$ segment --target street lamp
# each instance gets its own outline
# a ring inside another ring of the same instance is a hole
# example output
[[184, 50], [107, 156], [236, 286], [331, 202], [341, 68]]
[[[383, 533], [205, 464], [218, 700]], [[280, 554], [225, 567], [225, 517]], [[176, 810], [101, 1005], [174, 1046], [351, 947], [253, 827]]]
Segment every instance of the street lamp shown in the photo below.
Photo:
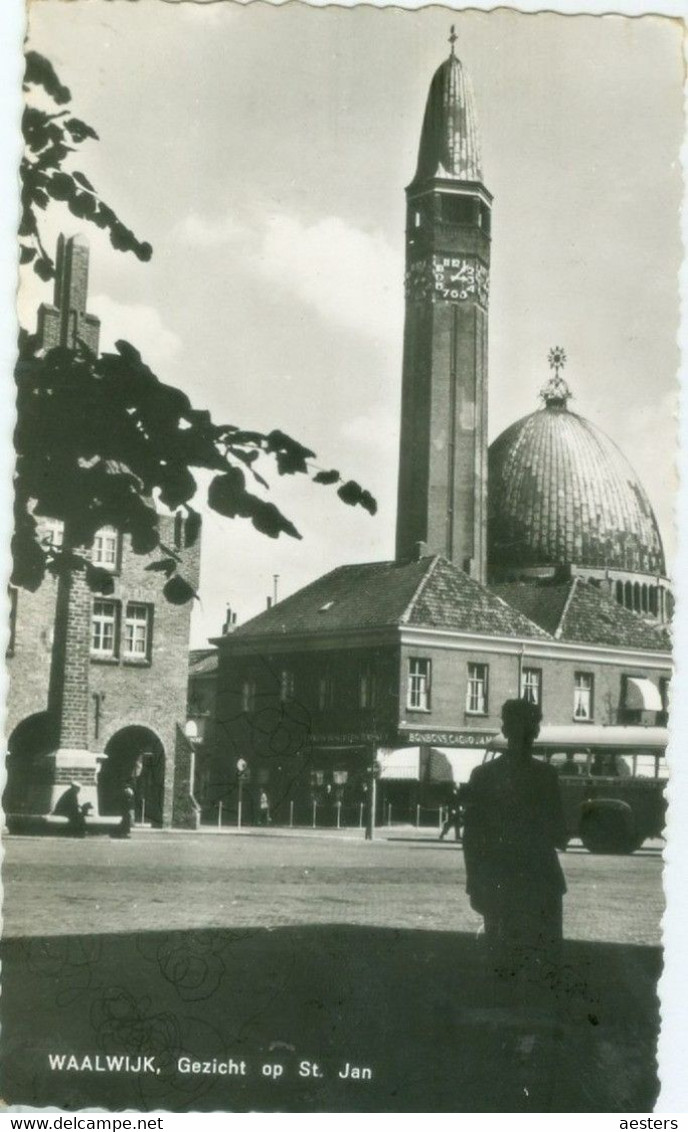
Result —
[[236, 763], [236, 767], [238, 783], [238, 799], [237, 822], [237, 828], [241, 829], [242, 823], [242, 796], [244, 776], [247, 769], [247, 763], [243, 758], [239, 758]]
[[380, 775], [382, 767], [377, 755], [377, 749], [373, 746], [367, 773], [368, 774], [367, 793], [367, 801], [368, 805], [366, 819], [365, 840], [372, 840], [374, 836], [376, 805], [377, 781]]

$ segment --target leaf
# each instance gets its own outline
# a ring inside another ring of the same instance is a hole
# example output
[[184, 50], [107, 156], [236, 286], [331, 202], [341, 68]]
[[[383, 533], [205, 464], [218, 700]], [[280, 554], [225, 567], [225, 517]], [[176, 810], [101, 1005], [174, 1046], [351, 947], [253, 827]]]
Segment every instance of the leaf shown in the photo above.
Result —
[[181, 605], [185, 604], [196, 597], [196, 593], [192, 586], [182, 577], [177, 573], [165, 583], [163, 590], [163, 596], [172, 604], [177, 605]]
[[91, 126], [76, 118], [70, 118], [64, 122], [65, 127], [75, 142], [82, 143], [87, 137], [98, 141], [98, 134]]
[[92, 184], [84, 174], [78, 171], [73, 171], [72, 175], [75, 181], [83, 187], [91, 192], [95, 192]]
[[282, 532], [294, 538], [301, 539], [301, 535], [296, 528], [279, 510], [273, 503], [268, 502], [252, 497], [254, 505], [252, 509], [251, 520], [254, 527], [260, 532], [272, 538], [277, 538]]
[[372, 515], [376, 514], [377, 508], [377, 504], [375, 500], [369, 492], [361, 487], [356, 481], [349, 480], [340, 487], [337, 492], [340, 499], [345, 503], [353, 506], [360, 505]]
[[335, 470], [331, 470], [327, 471], [320, 471], [313, 477], [313, 481], [319, 484], [330, 485], [339, 481], [341, 477], [339, 471]]
[[26, 64], [25, 68], [24, 85], [41, 85], [57, 104], [62, 105], [71, 100], [71, 91], [61, 83], [52, 65], [45, 57], [34, 51], [28, 51], [25, 56]]
[[234, 518], [240, 515], [246, 515], [246, 500], [248, 496], [245, 487], [245, 478], [243, 473], [240, 469], [231, 467], [228, 471], [213, 478], [208, 489], [208, 504], [212, 509], [228, 518]]
[[164, 572], [169, 579], [177, 568], [178, 563], [176, 559], [169, 557], [160, 559], [156, 560], [146, 565], [145, 570], [149, 572]]
[[34, 262], [33, 267], [36, 274], [44, 281], [50, 281], [54, 276], [54, 265], [46, 256], [42, 256]]
[[166, 469], [162, 477], [162, 484], [160, 494], [160, 498], [163, 504], [172, 510], [175, 510], [192, 498], [196, 490], [196, 480], [187, 468], [178, 466]]
[[32, 261], [36, 255], [37, 249], [32, 247], [22, 246], [20, 249], [20, 262], [23, 265]]
[[114, 593], [114, 580], [112, 572], [90, 563], [86, 567], [85, 575], [87, 584], [91, 591], [107, 595]]

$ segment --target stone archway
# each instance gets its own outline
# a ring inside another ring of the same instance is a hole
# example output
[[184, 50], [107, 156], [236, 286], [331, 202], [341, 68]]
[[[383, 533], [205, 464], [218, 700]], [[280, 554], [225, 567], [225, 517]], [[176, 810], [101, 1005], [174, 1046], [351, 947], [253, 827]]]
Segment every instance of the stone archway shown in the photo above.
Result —
[[50, 813], [54, 779], [54, 761], [49, 758], [57, 748], [57, 731], [53, 718], [45, 710], [28, 716], [19, 722], [8, 737], [7, 780], [2, 803], [6, 814], [32, 813], [37, 814]]
[[128, 785], [135, 790], [135, 817], [137, 821], [159, 825], [162, 821], [165, 769], [165, 754], [162, 742], [152, 730], [144, 726], [132, 725], [121, 729], [112, 736], [105, 748], [105, 757], [98, 776], [98, 802], [100, 815], [112, 816], [121, 814], [123, 789]]

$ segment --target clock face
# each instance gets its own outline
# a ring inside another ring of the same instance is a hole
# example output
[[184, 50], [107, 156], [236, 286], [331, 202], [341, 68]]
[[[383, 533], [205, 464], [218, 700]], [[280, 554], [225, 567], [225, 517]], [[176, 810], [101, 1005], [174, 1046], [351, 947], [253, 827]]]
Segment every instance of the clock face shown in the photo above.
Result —
[[409, 265], [405, 278], [407, 299], [416, 302], [427, 300], [448, 302], [477, 301], [482, 307], [487, 307], [489, 290], [489, 274], [484, 264], [475, 257], [460, 257], [435, 254], [430, 258], [420, 259]]

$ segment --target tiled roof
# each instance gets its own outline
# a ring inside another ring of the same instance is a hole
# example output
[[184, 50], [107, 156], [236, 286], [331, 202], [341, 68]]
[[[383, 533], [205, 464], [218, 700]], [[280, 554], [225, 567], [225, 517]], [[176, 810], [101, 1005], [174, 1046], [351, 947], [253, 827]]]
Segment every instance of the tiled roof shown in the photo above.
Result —
[[566, 409], [560, 402], [550, 401], [547, 407], [517, 421], [495, 440], [489, 449], [489, 512], [488, 533], [489, 561], [492, 566], [535, 566], [572, 564], [664, 575], [665, 565], [661, 538], [651, 504], [636, 474], [616, 445], [590, 422]]
[[555, 583], [547, 583], [521, 581], [509, 583], [497, 583], [490, 586], [491, 591], [503, 599], [506, 603], [522, 612], [525, 616], [534, 621], [549, 634], [554, 635], [558, 628], [571, 587], [571, 581]]
[[215, 672], [218, 666], [218, 654], [216, 648], [203, 648], [199, 649], [191, 649], [189, 655], [189, 674], [193, 676], [209, 674]]
[[624, 608], [601, 589], [579, 578], [565, 582], [521, 582], [496, 584], [490, 588], [509, 603], [531, 618], [550, 634], [563, 641], [624, 648], [671, 651], [671, 639], [667, 628]]
[[241, 639], [289, 634], [320, 634], [346, 630], [409, 625], [514, 637], [547, 638], [544, 631], [447, 560], [437, 557], [426, 557], [412, 562], [381, 562], [343, 566], [320, 578], [237, 629], [232, 636]]
[[482, 634], [513, 637], [546, 638], [548, 634], [521, 612], [509, 605], [498, 596], [467, 575], [446, 559], [436, 557], [416, 598], [404, 619], [407, 624]]
[[557, 635], [561, 640], [629, 648], [665, 651], [671, 651], [671, 638], [668, 628], [626, 609], [596, 587], [578, 578], [572, 584], [573, 590]]

